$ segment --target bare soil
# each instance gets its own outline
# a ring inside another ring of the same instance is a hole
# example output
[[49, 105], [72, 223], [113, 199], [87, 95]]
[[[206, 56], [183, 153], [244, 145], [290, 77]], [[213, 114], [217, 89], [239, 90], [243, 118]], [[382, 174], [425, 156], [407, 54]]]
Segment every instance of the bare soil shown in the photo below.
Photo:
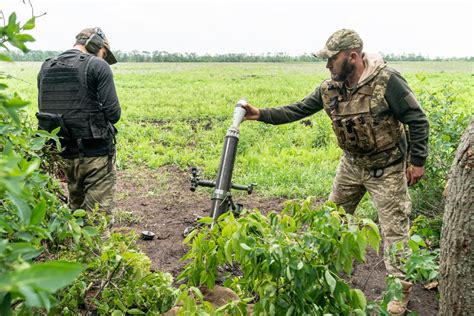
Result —
[[[194, 192], [190, 192], [190, 173], [184, 172], [173, 166], [166, 166], [155, 171], [151, 171], [147, 169], [118, 172], [117, 192], [116, 197], [118, 214], [115, 225], [115, 229], [124, 230], [134, 230], [139, 234], [145, 230], [155, 233], [156, 237], [152, 240], [140, 240], [139, 244], [142, 250], [152, 259], [152, 269], [171, 273], [175, 277], [180, 273], [184, 265], [180, 259], [187, 251], [186, 246], [182, 244], [184, 230], [195, 223], [195, 219], [199, 216], [209, 216], [211, 189], [207, 188], [199, 188]], [[381, 254], [369, 250], [365, 263], [355, 265], [355, 269], [349, 281], [353, 287], [361, 289], [365, 294], [368, 300], [377, 300], [383, 296], [385, 289], [385, 277], [386, 273]], [[437, 315], [438, 307], [437, 290], [425, 290], [422, 284], [416, 284], [412, 290], [411, 300], [408, 309], [420, 315], [428, 316]], [[235, 197], [236, 202], [243, 203], [245, 208], [250, 209], [257, 208], [263, 212], [278, 211], [283, 208], [285, 200], [276, 198], [261, 197], [258, 192], [251, 195]], [[134, 216], [127, 216], [125, 212], [131, 212]]]

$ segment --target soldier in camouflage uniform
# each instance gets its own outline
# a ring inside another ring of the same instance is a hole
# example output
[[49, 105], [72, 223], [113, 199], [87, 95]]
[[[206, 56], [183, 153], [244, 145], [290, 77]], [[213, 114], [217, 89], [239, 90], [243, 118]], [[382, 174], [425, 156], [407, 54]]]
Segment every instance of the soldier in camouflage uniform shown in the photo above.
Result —
[[109, 65], [117, 62], [110, 49], [109, 42], [100, 28], [89, 28], [81, 31], [76, 37], [76, 42], [73, 48], [45, 61], [38, 75], [38, 102], [39, 110], [37, 114], [39, 129], [50, 131], [60, 126], [59, 134], [62, 150], [61, 155], [64, 161], [64, 166], [63, 170], [67, 178], [69, 195], [69, 205], [72, 210], [79, 208], [89, 210], [97, 207], [109, 214], [114, 206], [113, 202], [116, 178], [115, 165], [115, 138], [116, 130], [113, 124], [119, 122], [121, 110], [114, 84], [112, 72]]
[[[401, 278], [405, 277], [396, 262], [392, 262], [388, 252], [392, 245], [408, 239], [411, 202], [407, 186], [416, 184], [424, 174], [424, 165], [428, 152], [427, 146], [429, 127], [427, 118], [405, 80], [397, 71], [387, 66], [380, 55], [363, 53], [363, 42], [355, 30], [341, 29], [330, 36], [324, 48], [313, 55], [327, 59], [327, 67], [331, 74], [331, 79], [324, 81], [312, 92], [301, 101], [285, 106], [260, 109], [248, 104], [246, 119], [257, 120], [271, 124], [283, 124], [298, 120], [323, 110], [329, 115], [339, 145], [343, 151], [329, 199], [345, 209], [348, 213], [353, 213], [364, 194], [368, 192], [377, 209], [385, 247], [384, 258], [387, 272]], [[389, 304], [389, 311], [394, 315], [403, 314], [406, 309], [411, 283], [402, 281], [404, 288], [404, 296], [401, 302], [394, 301]], [[405, 125], [409, 128], [406, 134]]]

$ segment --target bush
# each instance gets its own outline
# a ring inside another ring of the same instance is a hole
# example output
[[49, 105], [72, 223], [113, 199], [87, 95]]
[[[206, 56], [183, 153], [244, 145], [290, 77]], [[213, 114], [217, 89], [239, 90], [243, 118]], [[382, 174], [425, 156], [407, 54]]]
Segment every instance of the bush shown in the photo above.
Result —
[[[362, 314], [366, 307], [365, 295], [359, 289], [351, 289], [339, 275], [344, 272], [350, 275], [354, 258], [360, 262], [365, 259], [365, 252], [368, 245], [377, 250], [379, 246], [380, 238], [377, 226], [370, 220], [356, 218], [335, 207], [331, 202], [316, 209], [310, 208], [311, 202], [308, 198], [304, 203], [290, 203], [280, 214], [274, 213], [265, 216], [256, 211], [248, 213], [236, 220], [231, 213], [223, 214], [217, 224], [210, 228], [195, 230], [186, 238], [185, 242], [191, 243], [191, 250], [182, 260], [190, 260], [178, 279], [185, 280], [192, 286], [204, 285], [212, 289], [219, 277], [219, 272], [235, 265], [242, 271], [238, 277], [227, 272], [224, 284], [243, 296], [255, 300], [254, 313], [285, 314], [296, 314], [351, 313]], [[206, 218], [201, 221], [207, 223], [212, 222], [212, 218]]]
[[[442, 89], [435, 92], [425, 90], [418, 94], [419, 100], [428, 116], [430, 124], [429, 147], [429, 155], [425, 167], [426, 178], [418, 184], [412, 191], [413, 208], [415, 209], [414, 215], [424, 214], [432, 217], [443, 213], [444, 207], [444, 202], [443, 193], [446, 183], [447, 176], [453, 160], [455, 152], [461, 136], [469, 121], [469, 116], [465, 114], [459, 105], [460, 101], [455, 93], [452, 93], [450, 87], [447, 86]], [[419, 79], [423, 82], [426, 78], [419, 76]]]
[[[26, 120], [23, 109], [30, 103], [15, 93], [9, 93], [5, 84], [0, 81], [0, 309], [0, 315], [23, 314], [44, 314], [44, 309], [50, 313], [75, 314], [89, 307], [85, 305], [89, 300], [93, 309], [105, 315], [115, 311], [125, 313], [164, 312], [173, 305], [177, 292], [171, 285], [172, 279], [169, 274], [150, 272], [150, 259], [137, 250], [134, 236], [116, 234], [104, 244], [101, 234], [107, 226], [107, 219], [97, 212], [71, 211], [58, 196], [62, 195], [59, 185], [45, 170], [52, 171], [52, 158], [48, 143], [53, 142], [60, 148], [56, 130], [51, 133], [39, 131]], [[26, 52], [25, 43], [34, 40], [31, 36], [22, 32], [33, 28], [35, 23], [34, 17], [22, 25], [16, 19], [16, 13], [11, 13], [7, 24], [0, 28], [0, 47], [6, 48], [8, 43]], [[4, 53], [0, 51], [0, 61], [10, 61]], [[119, 288], [109, 288], [109, 283]], [[6, 77], [0, 72], [0, 80]], [[72, 286], [60, 291], [73, 282]], [[96, 291], [92, 297], [90, 291]]]

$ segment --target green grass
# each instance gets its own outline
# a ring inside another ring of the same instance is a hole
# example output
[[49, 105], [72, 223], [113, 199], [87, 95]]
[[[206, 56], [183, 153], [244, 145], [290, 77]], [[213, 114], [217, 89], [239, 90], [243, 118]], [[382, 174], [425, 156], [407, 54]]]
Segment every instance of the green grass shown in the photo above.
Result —
[[[215, 176], [220, 158], [224, 136], [231, 121], [234, 104], [243, 97], [258, 107], [285, 105], [301, 99], [329, 75], [323, 63], [306, 63], [302, 64], [268, 63], [124, 63], [113, 66], [116, 85], [124, 115], [118, 125], [118, 164], [120, 169], [134, 169], [139, 166], [154, 168], [171, 164], [187, 169], [196, 165], [209, 179]], [[322, 112], [308, 118], [312, 125], [302, 124], [298, 122], [280, 126], [272, 126], [257, 122], [246, 122], [242, 124], [236, 164], [234, 170], [234, 182], [245, 184], [253, 182], [258, 184], [257, 192], [265, 195], [301, 198], [310, 195], [325, 197], [329, 194], [340, 151], [335, 144], [335, 140], [326, 114]], [[444, 95], [448, 90], [460, 112], [472, 113], [473, 87], [473, 62], [406, 62], [391, 64], [403, 74], [416, 94]], [[22, 63], [10, 64], [0, 63], [1, 69], [14, 77], [7, 80], [8, 85], [25, 98], [33, 101], [27, 112], [32, 119], [37, 107], [36, 76], [41, 63]]]

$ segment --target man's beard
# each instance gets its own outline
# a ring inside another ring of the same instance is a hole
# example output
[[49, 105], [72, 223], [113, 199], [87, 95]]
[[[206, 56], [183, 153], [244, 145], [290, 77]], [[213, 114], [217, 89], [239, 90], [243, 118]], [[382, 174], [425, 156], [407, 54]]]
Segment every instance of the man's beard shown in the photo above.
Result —
[[342, 67], [340, 73], [336, 74], [331, 74], [332, 79], [335, 81], [342, 82], [346, 81], [349, 76], [354, 72], [355, 66], [354, 64], [349, 63], [348, 58], [346, 58], [343, 62]]

